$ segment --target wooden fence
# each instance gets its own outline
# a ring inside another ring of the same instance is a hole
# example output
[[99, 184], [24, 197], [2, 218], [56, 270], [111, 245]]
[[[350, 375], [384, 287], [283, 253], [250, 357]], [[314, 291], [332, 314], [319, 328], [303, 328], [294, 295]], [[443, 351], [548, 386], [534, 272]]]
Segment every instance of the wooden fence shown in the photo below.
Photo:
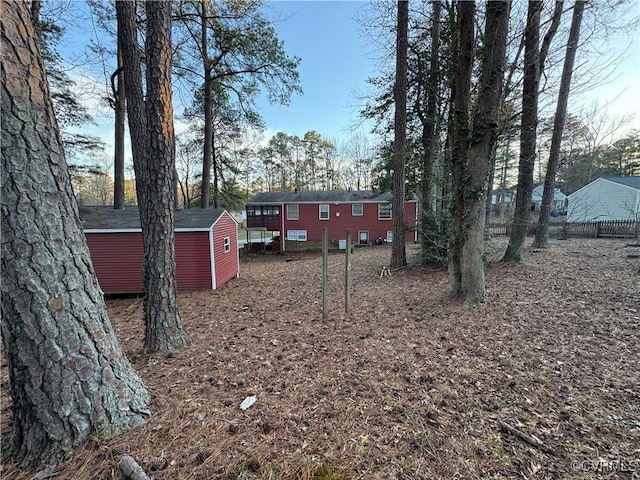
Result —
[[[640, 232], [640, 222], [631, 220], [627, 221], [612, 220], [608, 221], [573, 223], [551, 223], [549, 233], [551, 237], [560, 238], [635, 238], [639, 236]], [[487, 226], [488, 234], [492, 236], [509, 236], [511, 232], [512, 224], [493, 224]], [[533, 223], [528, 226], [528, 235], [534, 235], [536, 230], [537, 224]]]

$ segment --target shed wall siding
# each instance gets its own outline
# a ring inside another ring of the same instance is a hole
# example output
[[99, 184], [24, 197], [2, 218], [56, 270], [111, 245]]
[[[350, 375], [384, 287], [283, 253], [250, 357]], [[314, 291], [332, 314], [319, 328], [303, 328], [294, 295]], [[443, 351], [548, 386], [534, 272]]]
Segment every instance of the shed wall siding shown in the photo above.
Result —
[[[379, 236], [386, 239], [388, 231], [393, 231], [393, 220], [378, 220], [378, 203], [363, 203], [363, 216], [352, 216], [352, 203], [329, 203], [329, 220], [320, 220], [319, 205], [328, 203], [315, 203], [313, 204], [299, 204], [299, 220], [286, 220], [286, 206], [284, 210], [284, 232], [281, 232], [282, 237], [286, 239], [288, 230], [307, 230], [307, 241], [322, 241], [322, 229], [327, 228], [329, 240], [334, 241], [346, 238], [346, 230], [351, 229], [355, 244], [358, 231], [369, 231], [369, 241], [373, 242]], [[405, 225], [415, 227], [417, 206], [416, 202], [405, 202]], [[404, 235], [407, 242], [415, 241], [416, 233], [409, 231]]]
[[[237, 225], [235, 221], [227, 214], [223, 214], [213, 226], [215, 271], [216, 281], [216, 288], [219, 288], [237, 275], [239, 267]], [[230, 237], [230, 251], [224, 252], [224, 237]]]
[[640, 195], [640, 191], [636, 189], [603, 179], [598, 179], [569, 196], [569, 202], [567, 216], [567, 222], [582, 222], [612, 220], [633, 220], [637, 212]]
[[176, 278], [178, 290], [203, 290], [212, 288], [212, 280], [208, 232], [176, 232], [175, 237], [176, 269]]
[[[143, 293], [144, 289], [142, 281], [142, 268], [144, 260], [144, 251], [141, 233], [88, 233], [86, 236], [92, 260], [101, 289], [107, 294], [134, 293]], [[190, 290], [211, 289], [211, 280], [209, 242], [208, 232], [178, 232], [175, 236], [176, 274], [177, 290]]]
[[85, 234], [90, 252], [91, 259], [101, 288], [105, 294], [134, 293], [144, 293], [142, 279], [142, 269], [144, 258], [144, 251], [141, 233], [121, 233], [115, 234], [105, 233]]

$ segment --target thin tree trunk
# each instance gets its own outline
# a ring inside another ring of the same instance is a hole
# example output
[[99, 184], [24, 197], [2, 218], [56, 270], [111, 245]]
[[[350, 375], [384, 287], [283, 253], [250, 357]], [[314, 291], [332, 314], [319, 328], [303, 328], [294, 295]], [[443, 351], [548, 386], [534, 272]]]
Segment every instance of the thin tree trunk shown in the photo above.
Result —
[[71, 455], [73, 449], [98, 433], [114, 433], [142, 424], [150, 413], [148, 409], [149, 396], [145, 386], [121, 350], [109, 320], [83, 233], [54, 114], [37, 39], [25, 1], [3, 4], [2, 25], [2, 98], [1, 102], [2, 148], [2, 314], [1, 318], [3, 350], [8, 365], [12, 411], [13, 459], [21, 465], [35, 468], [57, 463]]
[[457, 22], [454, 26], [453, 55], [452, 60], [454, 72], [453, 99], [453, 124], [451, 140], [452, 201], [451, 205], [452, 223], [452, 231], [449, 249], [449, 262], [450, 296], [454, 298], [464, 297], [462, 271], [462, 254], [464, 238], [464, 226], [465, 204], [463, 186], [467, 172], [470, 136], [470, 125], [469, 120], [471, 79], [475, 46], [474, 37], [474, 25], [475, 3], [463, 1], [456, 4], [458, 12]]
[[550, 211], [554, 199], [555, 189], [555, 181], [559, 160], [561, 143], [566, 116], [572, 76], [579, 39], [580, 28], [585, 4], [585, 0], [576, 0], [574, 8], [561, 79], [558, 101], [555, 116], [549, 157], [545, 179], [543, 195], [539, 219], [533, 246], [537, 248], [547, 248], [548, 244]]
[[201, 12], [201, 42], [202, 56], [204, 68], [204, 84], [203, 82], [204, 94], [203, 104], [204, 112], [203, 165], [202, 170], [200, 208], [209, 208], [212, 155], [213, 119], [212, 73], [208, 53], [207, 20], [207, 10], [208, 0], [201, 0], [200, 4]]
[[524, 252], [524, 245], [528, 230], [536, 153], [537, 123], [540, 62], [539, 40], [540, 24], [540, 14], [542, 7], [542, 2], [538, 0], [531, 0], [528, 5], [527, 22], [525, 38], [525, 51], [520, 149], [519, 169], [514, 217], [508, 246], [502, 261], [507, 262], [521, 262]]
[[422, 244], [423, 258], [426, 262], [434, 248], [429, 240], [429, 231], [436, 226], [433, 220], [433, 176], [435, 133], [435, 129], [437, 110], [439, 69], [438, 58], [440, 38], [441, 1], [434, 1], [432, 15], [430, 62], [427, 83], [427, 100], [423, 122], [422, 143], [423, 147], [422, 186]]
[[466, 180], [457, 186], [464, 191], [464, 212], [461, 260], [461, 288], [465, 303], [472, 303], [483, 299], [485, 295], [484, 265], [483, 253], [484, 247], [484, 231], [486, 215], [486, 202], [487, 182], [498, 126], [499, 115], [502, 99], [510, 1], [496, 1], [487, 2], [485, 38], [477, 104], [473, 122], [473, 127], [469, 149], [469, 160]]
[[213, 169], [213, 208], [218, 208], [219, 200], [219, 185], [220, 175], [216, 149], [215, 144], [215, 129], [212, 125], [211, 132], [212, 137], [211, 140], [211, 161]]
[[115, 107], [114, 124], [115, 122], [114, 155], [114, 195], [113, 199], [114, 205], [114, 209], [123, 209], [125, 204], [125, 135], [126, 107], [126, 102], [124, 76], [124, 72], [122, 66], [122, 54], [120, 44], [118, 40], [118, 50], [117, 55], [118, 65], [116, 78], [117, 80], [117, 87], [114, 92]]
[[393, 224], [393, 234], [391, 266], [396, 268], [406, 266], [405, 223], [404, 207], [405, 193], [405, 158], [406, 136], [407, 68], [408, 34], [408, 23], [409, 5], [408, 0], [398, 0], [397, 15], [396, 76], [394, 92], [395, 112], [395, 135], [394, 139], [392, 220]]

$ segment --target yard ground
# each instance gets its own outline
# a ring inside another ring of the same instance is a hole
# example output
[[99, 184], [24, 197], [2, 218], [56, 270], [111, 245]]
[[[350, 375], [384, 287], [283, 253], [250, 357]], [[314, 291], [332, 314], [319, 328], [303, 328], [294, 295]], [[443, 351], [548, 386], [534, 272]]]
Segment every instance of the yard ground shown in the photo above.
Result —
[[[552, 479], [637, 478], [640, 474], [640, 281], [638, 260], [627, 256], [640, 253], [640, 248], [625, 246], [630, 240], [555, 240], [547, 251], [528, 250], [523, 265], [497, 263], [507, 244], [504, 239], [488, 244], [487, 301], [470, 308], [449, 299], [447, 272], [411, 267], [380, 277], [381, 268], [390, 258], [390, 246], [357, 249], [352, 258], [352, 309], [344, 314], [343, 299], [344, 254], [330, 254], [330, 316], [321, 320], [321, 256], [312, 254], [255, 256], [242, 263], [240, 276], [218, 291], [183, 293], [179, 296], [183, 320], [194, 344], [171, 354], [142, 355], [142, 302], [140, 298], [109, 300], [107, 305], [121, 343], [153, 394], [153, 415], [144, 427], [109, 439], [96, 438], [65, 464], [57, 479], [122, 479], [116, 465], [123, 452], [133, 456], [154, 479], [476, 479], [497, 478]], [[6, 447], [10, 431], [6, 367], [2, 368], [2, 444]], [[502, 422], [541, 442], [547, 451], [537, 448], [501, 427]], [[30, 479], [34, 473], [18, 472], [4, 460], [1, 478]], [[244, 412], [238, 406], [248, 395], [256, 395], [257, 402]]]

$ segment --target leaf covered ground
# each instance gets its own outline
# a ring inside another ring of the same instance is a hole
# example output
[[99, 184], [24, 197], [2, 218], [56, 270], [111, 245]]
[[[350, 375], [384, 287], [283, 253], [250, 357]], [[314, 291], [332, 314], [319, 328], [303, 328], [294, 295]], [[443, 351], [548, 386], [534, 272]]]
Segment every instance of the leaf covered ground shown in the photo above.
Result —
[[[240, 277], [217, 291], [180, 293], [181, 316], [193, 342], [190, 347], [167, 354], [142, 355], [142, 299], [108, 299], [107, 307], [121, 343], [153, 395], [153, 415], [144, 427], [107, 439], [97, 437], [64, 464], [56, 479], [123, 479], [116, 465], [123, 454], [131, 455], [154, 479], [471, 479], [504, 478], [549, 479], [635, 478], [640, 475], [640, 280], [637, 257], [640, 248], [627, 246], [629, 240], [554, 240], [548, 250], [527, 249], [525, 262], [515, 265], [498, 263], [507, 243], [502, 239], [487, 244], [487, 301], [469, 308], [449, 299], [447, 271], [411, 266], [381, 277], [382, 266], [389, 263], [390, 246], [358, 249], [352, 256], [352, 307], [344, 313], [344, 254], [330, 254], [330, 295], [328, 320], [321, 317], [321, 256], [317, 254], [261, 255], [242, 260]], [[7, 396], [7, 371], [2, 363], [2, 441], [5, 451], [10, 437], [10, 408]], [[29, 479], [35, 472], [21, 472], [4, 459], [1, 478]], [[503, 423], [543, 445], [537, 447], [504, 429]], [[244, 412], [238, 406], [251, 394], [258, 400]]]

